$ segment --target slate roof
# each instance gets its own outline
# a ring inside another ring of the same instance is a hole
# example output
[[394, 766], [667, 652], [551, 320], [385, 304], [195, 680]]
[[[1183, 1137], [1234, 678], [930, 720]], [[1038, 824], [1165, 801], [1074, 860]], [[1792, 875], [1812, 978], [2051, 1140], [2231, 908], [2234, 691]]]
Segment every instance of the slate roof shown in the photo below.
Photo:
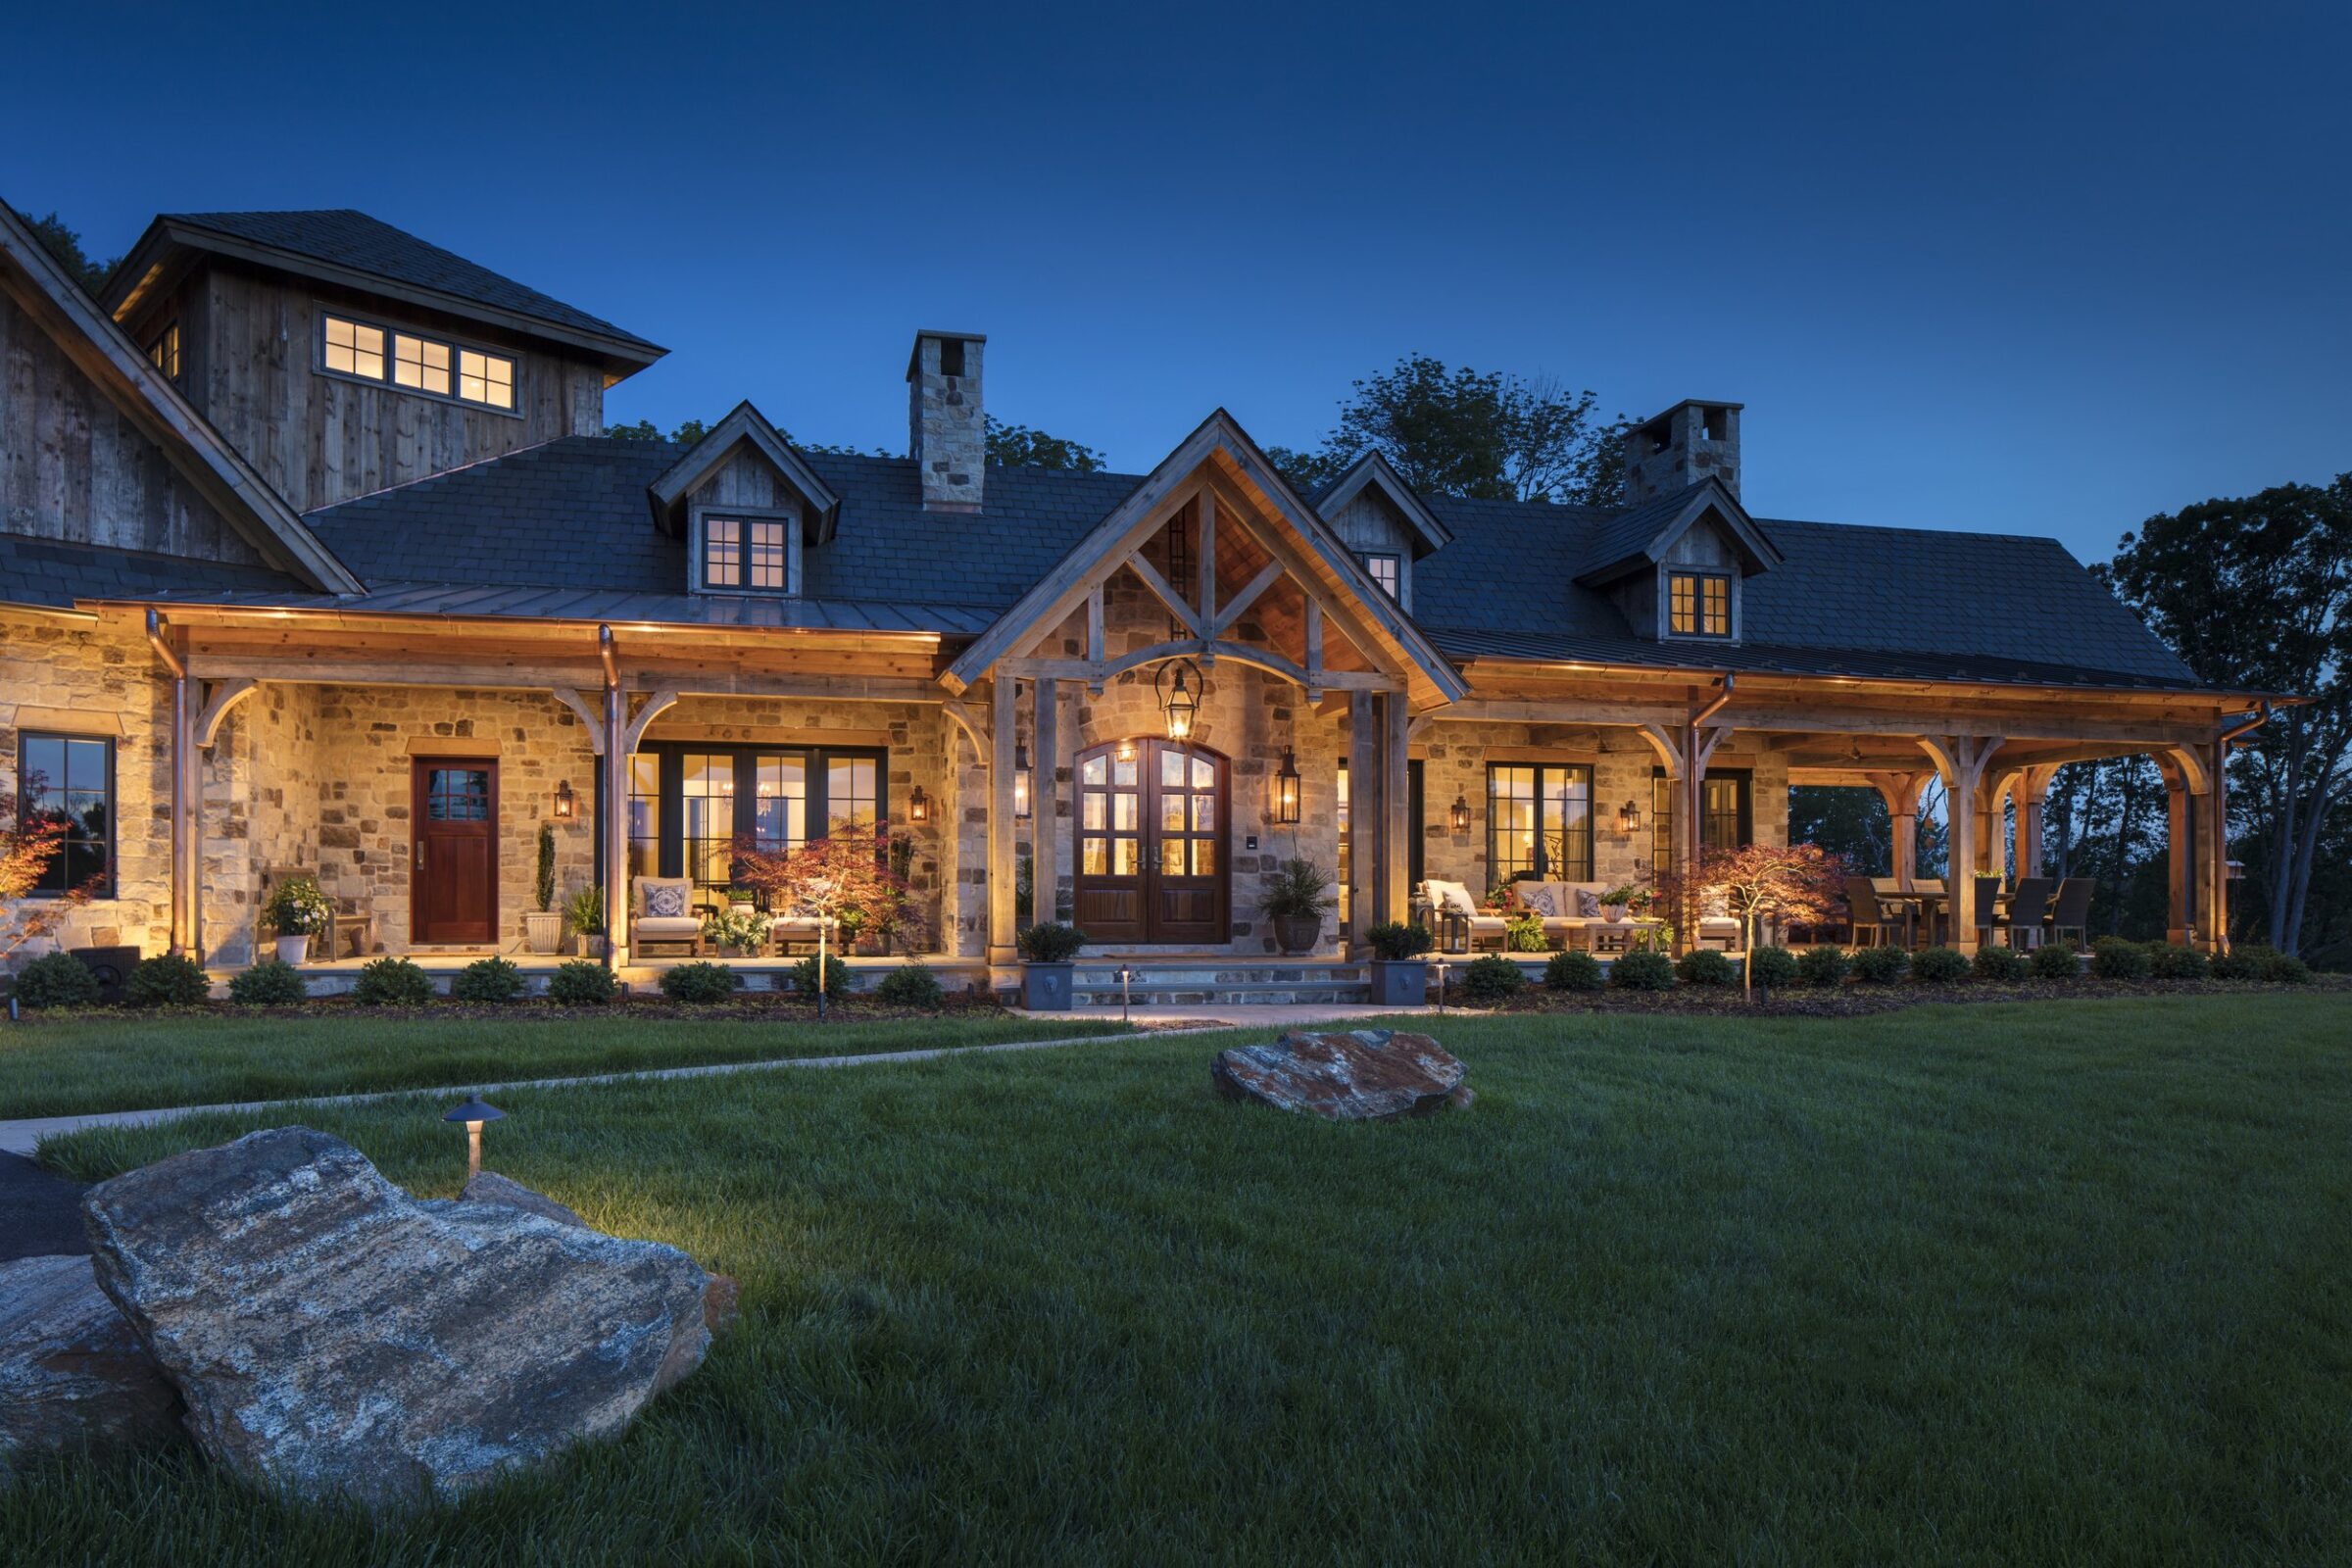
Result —
[[322, 598], [291, 575], [264, 565], [239, 565], [117, 548], [0, 533], [0, 602], [55, 609], [72, 609], [76, 600], [132, 599], [155, 596], [184, 600], [243, 595], [273, 603], [289, 598]]
[[200, 228], [363, 271], [470, 302], [630, 342], [658, 354], [659, 346], [589, 314], [354, 209], [163, 214], [158, 221]]
[[[808, 464], [842, 500], [837, 537], [805, 551], [805, 597], [786, 602], [687, 595], [686, 542], [655, 526], [645, 487], [680, 456], [674, 444], [568, 437], [313, 513], [304, 520], [371, 590], [360, 599], [306, 595], [298, 602], [393, 612], [924, 630], [954, 639], [973, 635], [1014, 602], [1141, 483], [1139, 476], [991, 467], [983, 512], [925, 513], [910, 460], [807, 453]], [[1659, 643], [1636, 636], [1607, 593], [1576, 582], [1655, 517], [1576, 508], [1427, 496], [1453, 542], [1415, 564], [1415, 619], [1446, 657], [1588, 662], [1687, 668], [2155, 689], [2200, 689], [2193, 674], [2054, 540], [1758, 518], [1785, 559], [1779, 567], [1744, 578], [1742, 644]], [[296, 604], [273, 586], [209, 582], [196, 592], [245, 603]]]

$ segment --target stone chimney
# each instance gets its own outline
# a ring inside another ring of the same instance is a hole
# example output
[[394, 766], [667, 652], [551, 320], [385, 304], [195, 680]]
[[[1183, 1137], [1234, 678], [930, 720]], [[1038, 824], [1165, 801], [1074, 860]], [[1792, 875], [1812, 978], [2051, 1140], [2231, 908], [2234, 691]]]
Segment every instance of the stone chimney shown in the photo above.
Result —
[[1740, 492], [1740, 422], [1742, 404], [1688, 400], [1638, 425], [1629, 435], [1626, 467], [1627, 499], [1632, 505], [1679, 491], [1713, 475], [1738, 499]]
[[986, 437], [982, 386], [983, 334], [918, 330], [908, 368], [910, 452], [920, 474], [924, 509], [932, 511], [970, 512], [979, 510], [983, 501]]

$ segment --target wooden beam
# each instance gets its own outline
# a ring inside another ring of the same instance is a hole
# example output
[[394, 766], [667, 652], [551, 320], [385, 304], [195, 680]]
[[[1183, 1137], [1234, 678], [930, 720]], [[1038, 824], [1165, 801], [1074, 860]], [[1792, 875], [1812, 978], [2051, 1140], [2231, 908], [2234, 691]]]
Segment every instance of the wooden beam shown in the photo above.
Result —
[[[1089, 589], [1086, 602], [1086, 659], [1090, 663], [1100, 665], [1105, 658], [1104, 596], [1102, 584], [1098, 582]], [[1101, 696], [1103, 688], [1102, 680], [1089, 681], [1090, 695]]]
[[1365, 932], [1384, 919], [1377, 907], [1375, 865], [1381, 819], [1379, 808], [1380, 756], [1373, 694], [1357, 690], [1348, 694], [1350, 856], [1348, 874], [1350, 945], [1357, 952], [1366, 950]]
[[1682, 705], [1625, 703], [1604, 701], [1555, 702], [1472, 698], [1432, 711], [1440, 722], [1455, 721], [1464, 722], [1483, 721], [1615, 726], [1674, 726], [1687, 722], [1688, 712]]
[[1017, 680], [1001, 670], [994, 678], [992, 697], [991, 749], [987, 833], [989, 924], [987, 951], [991, 964], [1009, 964], [1016, 959], [1014, 883], [1017, 876], [1013, 786]]
[[1061, 793], [1057, 781], [1059, 682], [1052, 677], [1033, 682], [1034, 729], [1032, 803], [1033, 816], [1032, 847], [1035, 918], [1041, 922], [1057, 919], [1058, 809]]
[[[1217, 658], [1250, 665], [1307, 687], [1307, 672], [1274, 651], [1229, 641], [1206, 642], [1184, 638], [1138, 650], [1099, 664], [1065, 658], [1001, 659], [994, 667], [1017, 678], [1061, 678], [1099, 682], [1149, 664], [1189, 657], [1207, 664]], [[1323, 671], [1320, 684], [1336, 688], [1374, 691], [1401, 690], [1404, 683], [1394, 677], [1372, 671]]]
[[1212, 488], [1204, 486], [1199, 501], [1198, 601], [1199, 607], [1198, 617], [1199, 635], [1213, 640], [1216, 613], [1215, 587], [1216, 498]]
[[1408, 806], [1407, 773], [1410, 705], [1402, 691], [1394, 691], [1378, 697], [1383, 720], [1381, 791], [1382, 849], [1381, 858], [1381, 916], [1384, 921], [1402, 922], [1409, 914]]
[[1170, 611], [1178, 619], [1182, 627], [1197, 637], [1203, 635], [1203, 624], [1192, 606], [1144, 556], [1139, 553], [1127, 557], [1124, 563]]
[[679, 702], [681, 694], [674, 689], [664, 689], [651, 694], [625, 728], [625, 743], [621, 753], [624, 759], [638, 750], [646, 730], [656, 717]]
[[1210, 624], [1211, 639], [1222, 637], [1263, 593], [1285, 577], [1285, 573], [1280, 562], [1269, 561], [1243, 588], [1218, 611]]
[[214, 683], [196, 724], [196, 744], [207, 751], [214, 746], [220, 728], [230, 709], [255, 690], [257, 683], [249, 678], [233, 678]]
[[590, 705], [581, 691], [568, 686], [552, 687], [554, 696], [578, 716], [589, 738], [593, 756], [602, 757], [605, 751], [605, 732], [601, 718]]
[[1306, 700], [1310, 705], [1320, 703], [1324, 684], [1324, 633], [1322, 605], [1313, 594], [1307, 592], [1304, 596], [1304, 661]]
[[1951, 945], [1966, 954], [1978, 949], [1976, 915], [1976, 879], [1981, 819], [1974, 806], [1988, 766], [2003, 741], [1997, 736], [1937, 735], [1923, 737], [1920, 743], [1936, 761], [1945, 780], [1948, 860], [1946, 884]]

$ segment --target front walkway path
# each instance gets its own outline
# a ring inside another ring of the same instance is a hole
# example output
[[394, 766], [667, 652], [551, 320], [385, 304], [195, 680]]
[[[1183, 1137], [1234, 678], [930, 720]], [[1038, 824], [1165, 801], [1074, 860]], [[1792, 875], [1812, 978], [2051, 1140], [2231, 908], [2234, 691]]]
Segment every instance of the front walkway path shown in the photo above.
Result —
[[[97, 1127], [135, 1126], [205, 1112], [250, 1113], [280, 1105], [358, 1103], [421, 1096], [451, 1098], [470, 1093], [487, 1096], [518, 1089], [564, 1088], [638, 1080], [673, 1079], [786, 1068], [817, 1068], [929, 1061], [953, 1056], [1131, 1042], [1141, 1037], [1135, 1034], [1103, 1035], [845, 1055], [736, 1062], [578, 1076], [394, 1090], [270, 1102], [255, 1102], [90, 1113], [0, 1122], [0, 1153], [31, 1154], [42, 1138]], [[1320, 1021], [1344, 1021], [1397, 1011], [1357, 1004], [1332, 1004], [1323, 1006], [1135, 1007], [1132, 1020], [1161, 1029], [1191, 1032], [1226, 1027], [1277, 1029]], [[1061, 1013], [1023, 1016], [1118, 1019], [1120, 1009], [1088, 1007]]]

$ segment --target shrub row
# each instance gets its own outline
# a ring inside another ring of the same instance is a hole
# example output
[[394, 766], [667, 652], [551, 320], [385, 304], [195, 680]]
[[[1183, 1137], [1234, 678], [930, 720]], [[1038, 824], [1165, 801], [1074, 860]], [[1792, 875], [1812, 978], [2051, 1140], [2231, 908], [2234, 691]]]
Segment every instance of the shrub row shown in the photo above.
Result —
[[[1946, 946], [1912, 953], [1897, 947], [1868, 947], [1847, 952], [1832, 946], [1813, 947], [1799, 954], [1778, 947], [1757, 948], [1748, 962], [1753, 985], [1767, 990], [1791, 986], [1834, 987], [1850, 975], [1860, 984], [1892, 984], [1908, 976], [1924, 984], [1950, 984], [1971, 976], [1992, 982], [2077, 979], [2082, 972], [2082, 951], [2069, 943], [2024, 951], [1988, 944], [1972, 957]], [[2110, 937], [2097, 940], [2090, 953], [2090, 971], [2100, 979], [2119, 980], [2217, 978], [2299, 984], [2312, 976], [2304, 960], [2254, 944], [2209, 961], [2203, 954], [2184, 946], [2136, 943]], [[1567, 950], [1553, 955], [1544, 971], [1544, 986], [1557, 992], [1597, 992], [1609, 986], [1627, 990], [1663, 991], [1676, 985], [1730, 986], [1741, 981], [1740, 960], [1716, 950], [1696, 950], [1676, 960], [1644, 950], [1620, 956], [1606, 971], [1591, 954]], [[1464, 973], [1464, 990], [1480, 1000], [1501, 1000], [1517, 989], [1518, 968], [1498, 956], [1475, 960]]]

